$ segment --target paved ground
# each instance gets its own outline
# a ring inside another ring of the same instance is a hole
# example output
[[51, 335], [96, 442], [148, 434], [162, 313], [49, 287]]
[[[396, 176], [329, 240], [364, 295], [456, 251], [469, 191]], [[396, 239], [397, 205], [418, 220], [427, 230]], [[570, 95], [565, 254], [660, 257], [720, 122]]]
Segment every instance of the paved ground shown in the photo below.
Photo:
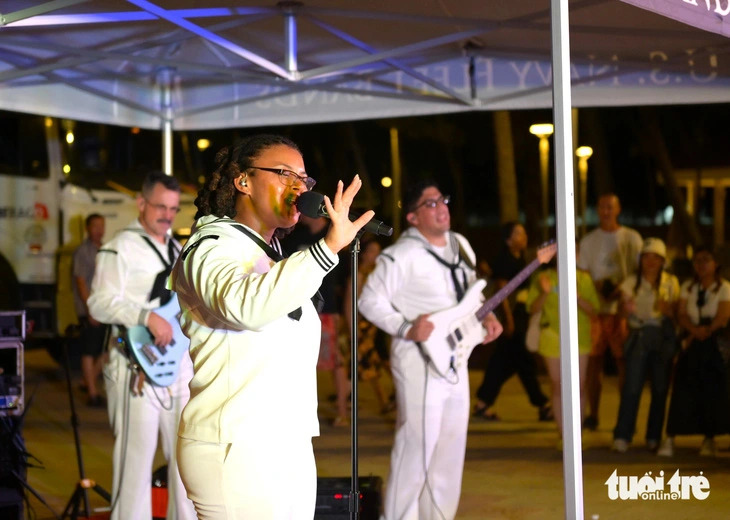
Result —
[[[718, 438], [721, 450], [717, 459], [698, 458], [699, 437], [679, 438], [677, 454], [673, 459], [660, 459], [637, 446], [625, 454], [612, 453], [609, 448], [618, 399], [615, 380], [607, 377], [599, 431], [585, 434], [586, 448], [583, 452], [584, 518], [662, 520], [695, 519], [726, 519], [730, 514], [730, 436]], [[462, 498], [457, 518], [462, 520], [503, 519], [537, 520], [565, 518], [562, 454], [556, 448], [557, 435], [553, 424], [537, 422], [537, 413], [530, 406], [517, 380], [513, 378], [505, 387], [496, 407], [502, 421], [489, 423], [472, 419], [470, 426]], [[63, 510], [79, 478], [64, 372], [43, 350], [26, 351], [26, 396], [35, 393], [34, 401], [27, 413], [24, 435], [28, 451], [40, 460], [43, 467], [28, 470], [28, 482], [58, 514]], [[609, 500], [605, 483], [615, 469], [619, 475], [642, 477], [647, 471], [655, 475], [664, 470], [666, 483], [678, 469], [681, 475], [707, 477], [711, 494], [704, 500], [695, 499], [653, 501], [639, 500]], [[363, 385], [361, 390], [359, 475], [387, 476], [394, 417], [383, 417], [377, 413], [371, 389]], [[87, 477], [93, 478], [107, 490], [111, 487], [111, 438], [105, 410], [86, 408], [83, 393], [74, 390], [79, 412], [83, 459]], [[329, 374], [320, 374], [320, 414], [323, 435], [314, 442], [319, 476], [346, 476], [350, 468], [349, 429], [329, 426], [334, 411], [326, 398], [332, 387]], [[37, 519], [49, 519], [54, 517], [37, 499], [32, 497], [31, 504]], [[646, 418], [648, 396], [644, 395], [639, 417]], [[104, 502], [92, 494], [92, 505], [103, 508]], [[481, 372], [472, 372], [472, 386], [479, 382]], [[542, 380], [545, 391], [549, 390], [547, 380]], [[636, 437], [643, 438], [643, 430]]]

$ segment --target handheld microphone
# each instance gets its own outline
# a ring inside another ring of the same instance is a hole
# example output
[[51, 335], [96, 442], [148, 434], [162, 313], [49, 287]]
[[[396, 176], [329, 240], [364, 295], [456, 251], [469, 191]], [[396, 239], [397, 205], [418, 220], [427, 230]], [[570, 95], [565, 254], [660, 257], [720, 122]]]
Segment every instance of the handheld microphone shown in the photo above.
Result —
[[[329, 218], [324, 202], [324, 195], [316, 192], [307, 191], [303, 193], [297, 198], [296, 205], [298, 210], [304, 215], [311, 218], [325, 217]], [[361, 230], [383, 236], [391, 236], [393, 232], [393, 228], [380, 221], [372, 218]], [[360, 216], [349, 212], [349, 219], [355, 219]]]

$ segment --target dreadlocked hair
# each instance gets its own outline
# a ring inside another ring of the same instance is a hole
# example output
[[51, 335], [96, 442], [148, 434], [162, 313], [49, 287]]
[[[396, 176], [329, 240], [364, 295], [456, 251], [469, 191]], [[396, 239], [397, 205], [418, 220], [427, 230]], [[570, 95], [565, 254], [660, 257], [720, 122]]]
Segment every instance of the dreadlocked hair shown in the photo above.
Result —
[[255, 158], [259, 156], [264, 150], [272, 146], [285, 145], [301, 153], [297, 145], [289, 139], [280, 135], [266, 134], [257, 134], [242, 139], [231, 145], [224, 147], [215, 156], [215, 170], [207, 176], [203, 187], [199, 191], [194, 203], [198, 209], [194, 218], [197, 219], [203, 216], [212, 215], [220, 217], [227, 216], [233, 219], [236, 215], [235, 203], [238, 192], [234, 187], [235, 180], [244, 172], [252, 167]]

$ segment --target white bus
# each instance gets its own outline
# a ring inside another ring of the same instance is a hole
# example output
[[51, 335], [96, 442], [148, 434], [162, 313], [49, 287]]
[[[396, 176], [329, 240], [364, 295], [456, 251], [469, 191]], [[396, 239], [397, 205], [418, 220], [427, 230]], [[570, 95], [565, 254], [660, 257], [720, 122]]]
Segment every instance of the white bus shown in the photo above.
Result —
[[[111, 181], [104, 171], [112, 162], [117, 169], [126, 161], [112, 157], [120, 147], [109, 147], [97, 137], [74, 135], [74, 128], [84, 124], [38, 116], [0, 112], [0, 310], [26, 310], [27, 342], [31, 344], [53, 342], [65, 334], [67, 326], [75, 322], [70, 283], [71, 255], [84, 236], [84, 218], [94, 212], [106, 218], [106, 241], [137, 216], [134, 191]], [[180, 212], [172, 228], [184, 234], [189, 231], [195, 209], [192, 195], [183, 194]], [[134, 140], [152, 138], [159, 141], [159, 133], [150, 132], [140, 135], [140, 130], [87, 124], [103, 134], [121, 132], [131, 135]], [[160, 164], [158, 152], [157, 158], [149, 158], [150, 168]], [[72, 170], [81, 164], [82, 175], [74, 176]], [[118, 141], [118, 134], [105, 137]], [[91, 178], [95, 171], [99, 178]]]

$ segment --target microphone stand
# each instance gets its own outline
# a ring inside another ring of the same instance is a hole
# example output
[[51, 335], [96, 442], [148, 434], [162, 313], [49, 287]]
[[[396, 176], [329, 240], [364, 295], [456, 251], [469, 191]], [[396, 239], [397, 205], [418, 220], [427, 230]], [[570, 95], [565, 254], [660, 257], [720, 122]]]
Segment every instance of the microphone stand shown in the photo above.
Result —
[[358, 295], [358, 255], [360, 251], [360, 240], [361, 232], [357, 234], [350, 247], [351, 285], [350, 353], [351, 357], [351, 467], [351, 486], [349, 498], [350, 520], [358, 520], [360, 508], [360, 496], [358, 478], [358, 428], [357, 424], [358, 412]]

